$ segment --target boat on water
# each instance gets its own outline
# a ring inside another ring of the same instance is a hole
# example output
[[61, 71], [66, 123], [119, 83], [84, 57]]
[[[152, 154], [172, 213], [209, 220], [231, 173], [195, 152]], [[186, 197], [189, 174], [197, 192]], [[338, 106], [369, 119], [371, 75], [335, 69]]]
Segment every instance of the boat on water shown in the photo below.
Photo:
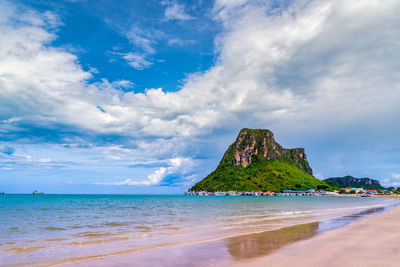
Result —
[[361, 195], [361, 197], [370, 197], [370, 195]]
[[45, 193], [43, 192], [39, 192], [36, 190], [31, 194], [36, 195], [42, 195]]
[[4, 192], [0, 192], [0, 195], [4, 195], [5, 193]]

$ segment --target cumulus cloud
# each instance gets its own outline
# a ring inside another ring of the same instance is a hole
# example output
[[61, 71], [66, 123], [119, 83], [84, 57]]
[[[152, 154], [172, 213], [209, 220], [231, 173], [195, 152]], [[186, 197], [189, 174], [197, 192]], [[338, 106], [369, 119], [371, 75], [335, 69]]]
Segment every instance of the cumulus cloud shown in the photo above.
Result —
[[[236, 22], [231, 25], [230, 18], [223, 16], [224, 7], [222, 3], [216, 17], [228, 25], [225, 33], [218, 38], [219, 59], [216, 65], [207, 71], [189, 76], [181, 91], [175, 92], [166, 92], [161, 89], [149, 89], [144, 93], [122, 93], [114, 88], [103, 84], [88, 84], [91, 74], [80, 67], [75, 56], [62, 50], [49, 46], [55, 35], [38, 26], [25, 27], [21, 26], [2, 25], [2, 45], [0, 70], [2, 87], [3, 117], [9, 120], [12, 106], [17, 105], [20, 114], [25, 118], [29, 116], [61, 122], [70, 123], [102, 132], [124, 132], [130, 135], [139, 134], [161, 136], [192, 136], [219, 125], [227, 127], [227, 118], [232, 118], [234, 122], [244, 114], [250, 119], [262, 119], [265, 125], [279, 119], [297, 121], [325, 118], [327, 122], [359, 119], [369, 113], [379, 114], [384, 111], [396, 109], [395, 101], [399, 93], [399, 88], [392, 85], [399, 82], [399, 75], [396, 70], [399, 63], [395, 59], [399, 52], [394, 46], [398, 30], [395, 20], [398, 1], [389, 1], [383, 6], [370, 1], [354, 4], [345, 4], [340, 1], [317, 1], [306, 6], [295, 5], [278, 16], [269, 16], [256, 5], [248, 4], [245, 13], [233, 14]], [[137, 61], [136, 65], [143, 66], [149, 63], [131, 54], [126, 57]], [[87, 118], [84, 124], [76, 120], [76, 113]], [[99, 104], [109, 112], [105, 114], [96, 108]], [[356, 21], [355, 25], [345, 27], [345, 21]], [[356, 99], [359, 105], [352, 105], [350, 113], [349, 106]], [[35, 19], [40, 20], [43, 16], [37, 13]], [[23, 95], [25, 109], [20, 103]], [[371, 95], [377, 96], [371, 103]], [[12, 12], [8, 16], [19, 16]], [[355, 35], [360, 38], [350, 38]]]
[[[110, 185], [143, 185], [147, 186], [156, 185], [161, 185], [168, 176], [171, 175], [177, 176], [181, 179], [185, 180], [184, 176], [189, 173], [192, 169], [194, 164], [191, 158], [186, 158], [178, 157], [176, 158], [172, 158], [167, 161], [169, 166], [167, 167], [161, 167], [155, 171], [151, 174], [147, 176], [147, 180], [139, 181], [133, 180], [129, 178], [121, 182], [117, 182], [97, 183], [95, 184]], [[169, 182], [168, 185], [172, 185]], [[188, 177], [191, 179], [191, 176]]]
[[[193, 145], [199, 136], [207, 134], [216, 129], [230, 131], [245, 126], [278, 128], [282, 131], [294, 130], [312, 134], [329, 132], [333, 129], [345, 131], [350, 127], [366, 128], [384, 123], [398, 129], [397, 116], [400, 112], [398, 101], [400, 97], [400, 48], [400, 24], [398, 18], [400, 3], [395, 0], [379, 1], [363, 0], [352, 2], [343, 0], [299, 1], [278, 11], [263, 1], [216, 1], [214, 12], [215, 20], [222, 24], [225, 30], [215, 40], [218, 57], [215, 65], [206, 71], [189, 75], [180, 91], [167, 92], [161, 88], [151, 88], [142, 93], [124, 92], [115, 84], [106, 80], [95, 83], [90, 82], [92, 74], [81, 67], [76, 56], [52, 45], [57, 36], [53, 30], [56, 19], [49, 19], [48, 15], [30, 10], [18, 9], [6, 2], [1, 2], [0, 21], [0, 118], [0, 134], [4, 137], [34, 126], [50, 129], [60, 125], [71, 127], [83, 136], [88, 132], [98, 135], [109, 135], [132, 138], [137, 149], [145, 149], [154, 155], [183, 155], [188, 146]], [[134, 27], [128, 37], [146, 56], [155, 53], [152, 39]], [[134, 68], [142, 69], [152, 65], [147, 58], [135, 53], [121, 54]], [[172, 162], [169, 167], [162, 167], [148, 177], [147, 184], [155, 184], [164, 180], [175, 166]], [[166, 10], [166, 17], [170, 19], [189, 19], [176, 2], [171, 3]]]

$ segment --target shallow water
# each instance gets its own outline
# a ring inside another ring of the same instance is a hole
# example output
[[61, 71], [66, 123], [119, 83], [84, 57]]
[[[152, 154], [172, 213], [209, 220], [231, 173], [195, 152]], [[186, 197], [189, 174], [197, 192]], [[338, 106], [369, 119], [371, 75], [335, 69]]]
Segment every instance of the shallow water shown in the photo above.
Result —
[[196, 196], [137, 195], [1, 195], [0, 200], [0, 264], [4, 265], [24, 263], [26, 264], [39, 263], [49, 264], [74, 261], [102, 256], [123, 254], [180, 244], [192, 243], [276, 229], [300, 223], [306, 223], [349, 215], [371, 208], [385, 206], [397, 203], [397, 200], [370, 198], [342, 197], [294, 197]]

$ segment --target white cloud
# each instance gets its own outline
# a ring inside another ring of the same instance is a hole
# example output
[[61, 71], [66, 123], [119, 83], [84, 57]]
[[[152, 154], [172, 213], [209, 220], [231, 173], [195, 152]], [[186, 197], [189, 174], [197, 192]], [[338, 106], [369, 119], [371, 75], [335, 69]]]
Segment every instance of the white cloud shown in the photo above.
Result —
[[[340, 26], [340, 21], [348, 19], [345, 6], [325, 1], [310, 6], [306, 9], [296, 7], [281, 16], [268, 17], [256, 6], [247, 8], [247, 13], [236, 18], [236, 22], [219, 40], [220, 57], [217, 65], [205, 72], [191, 75], [183, 89], [175, 93], [167, 93], [160, 89], [148, 89], [145, 94], [121, 93], [108, 86], [106, 91], [98, 92], [103, 84], [87, 85], [86, 81], [92, 74], [83, 71], [76, 62], [76, 57], [61, 50], [44, 46], [56, 37], [40, 27], [2, 27], [2, 60], [0, 65], [1, 81], [5, 92], [1, 97], [10, 109], [9, 114], [14, 113], [11, 103], [18, 105], [22, 94], [26, 102], [19, 109], [25, 118], [29, 116], [61, 122], [70, 123], [102, 132], [123, 132], [129, 135], [136, 134], [167, 136], [191, 136], [217, 126], [225, 126], [240, 119], [241, 114], [247, 114], [248, 119], [262, 119], [265, 126], [278, 120], [311, 121], [318, 119], [327, 123], [340, 120], [355, 120], [372, 112], [376, 114], [393, 107], [398, 91], [392, 89], [392, 83], [399, 80], [394, 69], [396, 51], [382, 42], [385, 32], [371, 36], [366, 33], [389, 24], [394, 15], [393, 9], [369, 7], [377, 12], [369, 12], [368, 4], [349, 15], [359, 24], [356, 28]], [[139, 55], [131, 53], [122, 55], [136, 68], [144, 68], [152, 63]], [[359, 35], [379, 45], [375, 50], [382, 51], [377, 55], [364, 56], [371, 50], [364, 43], [348, 36]], [[366, 22], [365, 27], [361, 22], [365, 12], [375, 21], [380, 21], [374, 28]], [[333, 53], [338, 46], [353, 47], [350, 52]], [[362, 105], [353, 106], [349, 115], [348, 106], [356, 98]], [[330, 40], [333, 25], [338, 25], [334, 39]], [[97, 111], [98, 104], [107, 110], [107, 114]], [[84, 123], [76, 119], [76, 113], [86, 118]], [[142, 41], [144, 49], [151, 53], [146, 41]], [[370, 104], [370, 95], [376, 95], [379, 90], [379, 95]], [[378, 58], [388, 54], [384, 61]], [[346, 117], [337, 115], [346, 111]], [[13, 53], [8, 53], [6, 48], [11, 48]], [[295, 11], [297, 16], [288, 16]], [[390, 85], [386, 80], [392, 77]], [[303, 48], [313, 46], [313, 50]], [[37, 20], [42, 17], [37, 13]], [[380, 75], [373, 75], [378, 70]], [[291, 73], [290, 77], [284, 74]]]
[[[139, 181], [134, 180], [130, 179], [127, 179], [121, 182], [108, 182], [97, 183], [95, 184], [110, 185], [134, 185], [132, 186], [141, 185], [149, 186], [154, 185], [160, 185], [163, 181], [168, 175], [174, 175], [183, 176], [192, 170], [194, 164], [191, 158], [186, 158], [178, 157], [176, 158], [172, 158], [167, 161], [169, 166], [167, 167], [161, 167], [155, 171], [151, 174], [147, 176], [147, 180]], [[188, 179], [191, 180], [192, 176], [189, 176]]]
[[125, 34], [129, 41], [133, 44], [138, 48], [142, 50], [147, 54], [154, 54], [155, 50], [153, 47], [154, 43], [155, 45], [155, 40], [159, 39], [163, 34], [162, 32], [155, 30], [147, 30], [145, 31], [141, 28], [135, 25], [133, 25]]
[[[45, 127], [55, 124], [72, 126], [76, 129], [101, 134], [116, 134], [137, 139], [139, 148], [146, 149], [155, 155], [182, 155], [189, 145], [194, 145], [198, 136], [210, 133], [214, 129], [237, 129], [244, 126], [268, 127], [288, 132], [293, 131], [317, 135], [332, 131], [345, 131], [350, 127], [360, 128], [385, 126], [398, 127], [400, 88], [400, 49], [399, 1], [393, 0], [384, 1], [362, 0], [356, 2], [323, 0], [317, 1], [297, 2], [286, 10], [272, 14], [267, 12], [270, 7], [266, 3], [238, 1], [233, 4], [229, 1], [217, 1], [214, 16], [224, 27], [224, 32], [216, 38], [217, 63], [207, 71], [190, 75], [181, 90], [174, 92], [165, 92], [162, 88], [150, 89], [143, 93], [122, 92], [116, 84], [104, 80], [99, 83], [90, 83], [91, 73], [82, 69], [76, 56], [50, 44], [58, 37], [51, 29], [55, 23], [44, 13], [17, 9], [11, 4], [2, 1], [0, 15], [0, 114], [0, 132], [6, 132], [24, 125], [38, 125]], [[146, 56], [155, 53], [153, 37], [160, 33], [145, 34], [134, 27], [127, 37], [143, 54], [129, 53], [121, 54], [132, 66], [140, 69], [150, 66], [151, 62]], [[149, 183], [162, 180], [173, 164], [164, 170], [160, 169], [149, 178]]]
[[396, 180], [400, 180], [400, 174], [394, 174], [393, 173], [392, 178]]
[[396, 181], [392, 181], [390, 182], [386, 182], [385, 181], [384, 186], [389, 187], [393, 187], [397, 188], [395, 187], [400, 187], [400, 182]]
[[151, 66], [153, 63], [146, 58], [148, 57], [144, 54], [136, 53], [129, 52], [131, 53], [121, 54], [123, 59], [124, 58], [128, 63], [130, 65], [136, 69], [141, 70], [142, 70]]
[[132, 82], [127, 80], [117, 80], [119, 81], [114, 81], [111, 86], [115, 88], [131, 88], [135, 86], [136, 85]]
[[30, 155], [20, 151], [16, 151], [15, 152], [13, 148], [12, 153], [8, 153], [8, 150], [4, 151], [0, 151], [4, 153], [0, 155], [0, 160], [1, 164], [4, 168], [1, 169], [4, 170], [11, 171], [15, 170], [28, 169], [37, 171], [38, 170], [52, 169], [52, 168], [56, 167], [58, 168], [67, 166], [67, 162], [64, 161], [54, 160], [44, 155], [38, 156], [40, 155]]
[[[133, 52], [125, 52], [127, 53], [113, 51], [106, 53], [110, 56], [118, 56], [126, 60], [129, 65], [138, 70], [142, 70], [150, 67], [153, 63], [151, 58], [156, 52], [154, 47], [158, 40], [164, 36], [164, 33], [158, 30], [150, 29], [144, 30], [136, 25], [132, 25], [127, 31], [123, 32], [123, 34], [129, 41], [133, 46]], [[114, 47], [115, 50], [120, 50], [120, 47]]]
[[396, 187], [400, 186], [400, 174], [393, 173], [391, 178], [387, 178], [383, 179], [383, 182], [384, 186], [389, 187]]
[[190, 20], [194, 19], [194, 18], [185, 12], [185, 6], [176, 2], [172, 2], [167, 4], [169, 5], [166, 7], [164, 15], [166, 20]]
[[135, 181], [131, 179], [127, 179], [121, 182], [109, 183], [97, 183], [95, 184], [110, 185], [118, 185], [116, 186], [124, 185], [128, 185], [132, 186], [143, 185], [147, 186], [154, 185], [158, 185], [164, 177], [165, 176], [166, 168], [163, 167], [148, 176], [148, 180], [140, 181]]
[[169, 39], [168, 40], [168, 45], [177, 45], [182, 46], [190, 44], [194, 44], [196, 42], [193, 40], [184, 40], [177, 38], [171, 38]]

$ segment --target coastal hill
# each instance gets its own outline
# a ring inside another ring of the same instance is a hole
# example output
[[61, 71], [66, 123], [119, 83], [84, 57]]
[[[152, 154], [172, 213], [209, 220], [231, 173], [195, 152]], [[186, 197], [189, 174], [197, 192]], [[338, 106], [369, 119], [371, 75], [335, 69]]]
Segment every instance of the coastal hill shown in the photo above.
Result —
[[335, 186], [343, 188], [361, 187], [365, 189], [376, 190], [381, 189], [385, 189], [380, 183], [378, 180], [376, 180], [369, 178], [357, 178], [347, 175], [349, 176], [339, 177], [334, 177], [326, 179], [324, 181], [333, 186]]
[[304, 148], [300, 148], [288, 149], [284, 148], [275, 141], [273, 133], [265, 129], [250, 129], [244, 128], [240, 132], [235, 142], [228, 148], [219, 164], [215, 170], [202, 180], [193, 186], [189, 191], [207, 191], [211, 192], [220, 191], [273, 191], [277, 192], [287, 189], [299, 190], [316, 189], [325, 189], [329, 187], [327, 183], [312, 176], [312, 170], [308, 163]]

